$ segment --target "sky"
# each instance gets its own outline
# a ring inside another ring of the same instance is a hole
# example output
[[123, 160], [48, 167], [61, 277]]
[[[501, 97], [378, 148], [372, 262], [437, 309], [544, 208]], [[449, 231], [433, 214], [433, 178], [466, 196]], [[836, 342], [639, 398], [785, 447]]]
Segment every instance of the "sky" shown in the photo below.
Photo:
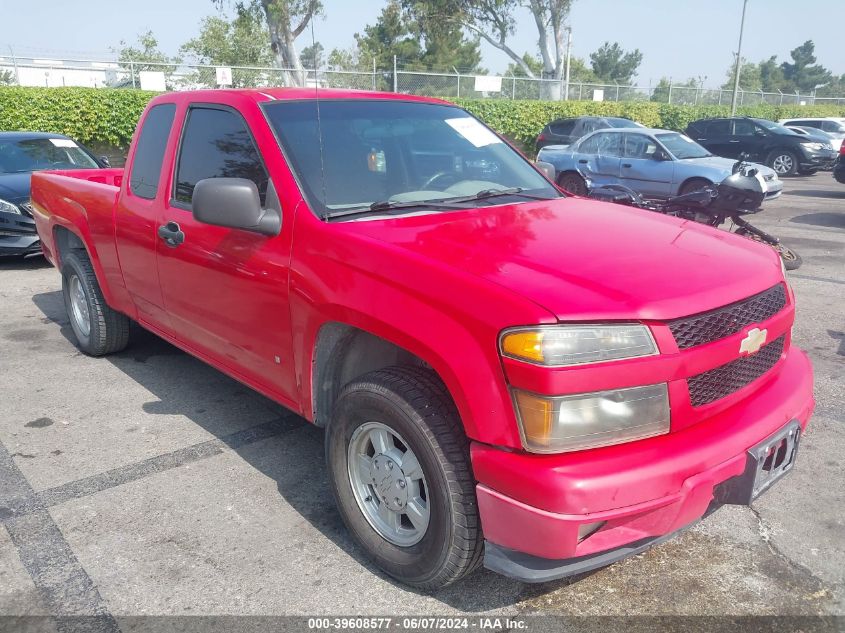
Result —
[[[626, 49], [638, 48], [644, 55], [636, 81], [640, 86], [655, 83], [663, 76], [679, 80], [702, 78], [706, 86], [722, 85], [736, 49], [743, 0], [575, 0], [570, 18], [573, 34], [573, 55], [585, 58], [605, 41], [618, 41]], [[217, 11], [211, 0], [147, 0], [127, 2], [109, 0], [0, 0], [0, 56], [7, 56], [11, 50], [21, 57], [71, 58], [78, 56], [107, 58], [122, 39], [133, 43], [137, 35], [151, 28], [165, 53], [176, 54], [180, 45], [197, 34], [201, 18]], [[845, 33], [845, 0], [749, 0], [742, 56], [756, 62], [776, 54], [779, 62], [789, 58], [789, 51], [809, 39], [814, 40], [818, 61], [839, 75], [845, 74], [845, 51], [841, 48]], [[327, 50], [354, 47], [354, 34], [375, 21], [386, 0], [324, 0], [325, 16], [314, 23], [315, 37]], [[528, 11], [521, 11], [511, 47], [519, 52], [536, 52], [536, 28]], [[482, 42], [483, 66], [492, 72], [504, 72], [510, 58], [488, 44]], [[299, 37], [300, 49], [310, 43], [310, 30]]]

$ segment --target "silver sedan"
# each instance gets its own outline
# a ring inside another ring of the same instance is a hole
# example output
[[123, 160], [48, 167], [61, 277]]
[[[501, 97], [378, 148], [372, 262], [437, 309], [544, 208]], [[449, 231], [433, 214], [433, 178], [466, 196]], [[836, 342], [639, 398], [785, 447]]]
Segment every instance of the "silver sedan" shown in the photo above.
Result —
[[[587, 188], [585, 177], [594, 186], [622, 183], [646, 197], [665, 198], [690, 192], [720, 182], [731, 174], [735, 160], [715, 156], [687, 136], [674, 131], [646, 128], [600, 129], [567, 146], [557, 145], [547, 146], [540, 150], [537, 160], [554, 164], [558, 183], [565, 189], [577, 195], [585, 195]], [[755, 165], [763, 179], [767, 189], [766, 198], [771, 199], [780, 195], [783, 185], [773, 170], [763, 165]]]

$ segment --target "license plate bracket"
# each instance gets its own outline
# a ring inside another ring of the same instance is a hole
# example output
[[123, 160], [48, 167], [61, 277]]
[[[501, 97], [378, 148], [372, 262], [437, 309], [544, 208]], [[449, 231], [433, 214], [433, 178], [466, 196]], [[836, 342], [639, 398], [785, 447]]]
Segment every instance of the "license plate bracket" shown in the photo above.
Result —
[[714, 501], [720, 504], [748, 505], [789, 472], [794, 466], [801, 435], [801, 428], [798, 420], [792, 420], [784, 427], [748, 450], [746, 454], [746, 466], [743, 473], [720, 484], [714, 490]]

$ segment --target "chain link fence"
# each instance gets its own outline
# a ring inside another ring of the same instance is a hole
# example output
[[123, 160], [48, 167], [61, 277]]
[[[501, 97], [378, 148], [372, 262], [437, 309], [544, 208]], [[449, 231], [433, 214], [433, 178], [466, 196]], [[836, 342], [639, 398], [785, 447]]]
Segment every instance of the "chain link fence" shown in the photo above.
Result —
[[[156, 64], [148, 62], [18, 58], [0, 56], [0, 85], [40, 86], [45, 87], [72, 86], [126, 88], [160, 90], [185, 90], [224, 87], [277, 87], [291, 85], [302, 85], [314, 87], [393, 91], [401, 93], [444, 97], [489, 98], [524, 100], [652, 101], [679, 105], [730, 104], [733, 91], [661, 82], [653, 86], [581, 83], [552, 79], [416, 71], [397, 69], [350, 70], [326, 69], [296, 71], [269, 67], [191, 65], [187, 64]], [[806, 105], [821, 104], [845, 105], [845, 96], [827, 97], [799, 93], [739, 91], [738, 104]]]

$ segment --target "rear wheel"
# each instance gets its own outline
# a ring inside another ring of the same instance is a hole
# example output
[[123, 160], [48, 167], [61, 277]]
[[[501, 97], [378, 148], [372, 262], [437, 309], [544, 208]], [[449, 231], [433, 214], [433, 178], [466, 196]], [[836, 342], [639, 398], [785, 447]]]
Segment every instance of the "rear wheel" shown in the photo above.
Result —
[[586, 196], [588, 193], [587, 185], [583, 178], [578, 174], [573, 172], [567, 172], [560, 175], [558, 183], [563, 189], [577, 196]]
[[684, 195], [705, 189], [713, 185], [711, 182], [705, 179], [699, 178], [693, 178], [683, 184], [679, 191], [679, 195]]
[[796, 156], [793, 152], [786, 150], [774, 150], [769, 156], [767, 162], [770, 167], [780, 176], [794, 176], [798, 171], [798, 161]]
[[75, 251], [62, 256], [62, 282], [64, 301], [73, 331], [77, 339], [79, 349], [88, 355], [99, 356], [123, 350], [128, 345], [130, 320], [124, 315], [112, 309], [106, 304], [91, 263], [87, 255]]
[[429, 371], [420, 368], [396, 367], [373, 372], [346, 386], [339, 397], [326, 436], [326, 454], [332, 490], [341, 515], [353, 537], [379, 567], [400, 581], [425, 590], [433, 590], [451, 584], [479, 566], [483, 549], [473, 476], [470, 468], [468, 445], [454, 405], [442, 383]]

